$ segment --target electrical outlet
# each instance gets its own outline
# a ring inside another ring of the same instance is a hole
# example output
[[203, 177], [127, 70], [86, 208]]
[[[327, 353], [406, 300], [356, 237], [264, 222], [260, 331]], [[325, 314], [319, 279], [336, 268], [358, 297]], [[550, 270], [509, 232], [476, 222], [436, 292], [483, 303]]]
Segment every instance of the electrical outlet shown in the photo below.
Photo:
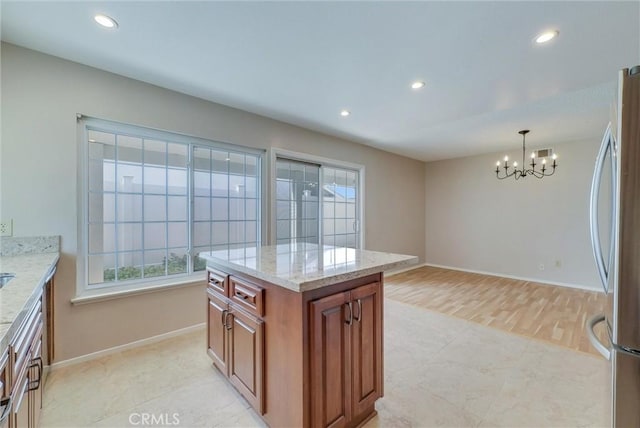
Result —
[[0, 224], [0, 236], [4, 237], [8, 237], [12, 236], [12, 231], [13, 227], [12, 223], [12, 219], [11, 219], [7, 221], [1, 221]]

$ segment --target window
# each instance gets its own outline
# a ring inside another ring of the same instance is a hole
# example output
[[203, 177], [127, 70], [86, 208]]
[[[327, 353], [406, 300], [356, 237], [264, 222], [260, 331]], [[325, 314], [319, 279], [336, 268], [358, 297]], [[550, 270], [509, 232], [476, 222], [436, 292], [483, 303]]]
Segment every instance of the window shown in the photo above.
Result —
[[304, 242], [343, 247], [361, 248], [361, 185], [360, 178], [363, 168], [357, 165], [348, 165], [340, 162], [278, 150], [274, 155], [275, 163], [275, 243], [280, 244], [294, 242]]
[[144, 283], [175, 282], [175, 278], [184, 277], [205, 268], [205, 261], [197, 256], [202, 251], [233, 248], [260, 244], [260, 186], [261, 152], [169, 133], [87, 119], [85, 123], [86, 170], [84, 211], [85, 259], [82, 268], [86, 289], [105, 288], [126, 288]]

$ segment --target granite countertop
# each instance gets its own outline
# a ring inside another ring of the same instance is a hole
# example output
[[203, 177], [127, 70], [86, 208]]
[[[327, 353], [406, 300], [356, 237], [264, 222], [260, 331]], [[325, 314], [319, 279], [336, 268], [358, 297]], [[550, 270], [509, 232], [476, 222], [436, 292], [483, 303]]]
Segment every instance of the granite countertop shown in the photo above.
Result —
[[[36, 253], [24, 253], [19, 251], [11, 253], [19, 255], [0, 255], [0, 272], [16, 273], [16, 277], [7, 283], [0, 291], [0, 352], [4, 352], [10, 341], [17, 331], [27, 314], [28, 309], [31, 308], [43, 286], [45, 281], [55, 267], [59, 257], [59, 253], [49, 248], [50, 252]], [[3, 254], [8, 254], [7, 250]]]
[[325, 246], [321, 248], [317, 244], [301, 243], [293, 243], [274, 246], [250, 247], [199, 253], [199, 256], [219, 266], [229, 268], [297, 292], [303, 292], [344, 281], [418, 263], [418, 258], [414, 256], [338, 247]]

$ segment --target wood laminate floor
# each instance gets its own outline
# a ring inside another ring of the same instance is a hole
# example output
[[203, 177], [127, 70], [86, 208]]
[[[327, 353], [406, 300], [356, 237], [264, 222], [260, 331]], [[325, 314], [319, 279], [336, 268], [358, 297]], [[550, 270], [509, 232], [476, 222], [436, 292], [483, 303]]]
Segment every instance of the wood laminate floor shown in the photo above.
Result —
[[[425, 266], [385, 278], [385, 297], [519, 335], [540, 340], [595, 355], [600, 355], [589, 343], [585, 329], [585, 322], [590, 316], [604, 311], [606, 299], [602, 293], [498, 277]], [[603, 337], [603, 331], [597, 331], [598, 335]]]

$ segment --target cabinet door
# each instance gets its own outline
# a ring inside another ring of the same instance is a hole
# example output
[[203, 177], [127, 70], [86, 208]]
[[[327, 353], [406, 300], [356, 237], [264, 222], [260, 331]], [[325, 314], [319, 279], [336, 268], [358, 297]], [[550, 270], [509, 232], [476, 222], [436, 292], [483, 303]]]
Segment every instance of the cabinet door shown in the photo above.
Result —
[[354, 313], [354, 321], [352, 327], [351, 347], [352, 355], [353, 408], [356, 415], [370, 408], [382, 394], [383, 367], [382, 360], [383, 356], [382, 335], [382, 295], [380, 283], [373, 283], [356, 288], [350, 292]]
[[39, 426], [42, 405], [43, 386], [43, 371], [42, 348], [42, 339], [40, 335], [40, 339], [37, 342], [33, 350], [32, 355], [31, 366], [29, 370], [30, 382], [30, 405], [32, 405], [32, 409], [33, 423], [31, 424], [34, 428]]
[[208, 299], [208, 317], [207, 326], [208, 330], [207, 351], [213, 362], [223, 374], [227, 375], [227, 348], [228, 344], [225, 324], [225, 320], [228, 324], [227, 308], [227, 304], [225, 300], [217, 295], [215, 292], [207, 291]]
[[13, 416], [8, 427], [12, 428], [27, 428], [29, 425], [29, 415], [30, 411], [29, 400], [29, 378], [27, 375], [27, 369], [24, 373], [14, 385], [14, 391], [12, 395], [13, 407]]
[[1, 354], [0, 355], [0, 428], [4, 428], [8, 427], [11, 416], [11, 402], [9, 399], [11, 388], [9, 376], [9, 370], [8, 365], [9, 355], [8, 350]]
[[350, 361], [350, 321], [352, 317], [352, 308], [349, 304], [349, 292], [343, 292], [313, 301], [310, 305], [310, 335], [311, 339], [310, 360], [311, 395], [311, 425], [315, 427], [341, 427], [346, 425], [351, 418], [351, 386]]
[[264, 414], [264, 402], [263, 398], [264, 382], [263, 368], [264, 362], [264, 322], [260, 319], [244, 313], [238, 306], [230, 304], [230, 321], [232, 328], [228, 331], [229, 349], [229, 378], [231, 382], [237, 389], [260, 414]]

